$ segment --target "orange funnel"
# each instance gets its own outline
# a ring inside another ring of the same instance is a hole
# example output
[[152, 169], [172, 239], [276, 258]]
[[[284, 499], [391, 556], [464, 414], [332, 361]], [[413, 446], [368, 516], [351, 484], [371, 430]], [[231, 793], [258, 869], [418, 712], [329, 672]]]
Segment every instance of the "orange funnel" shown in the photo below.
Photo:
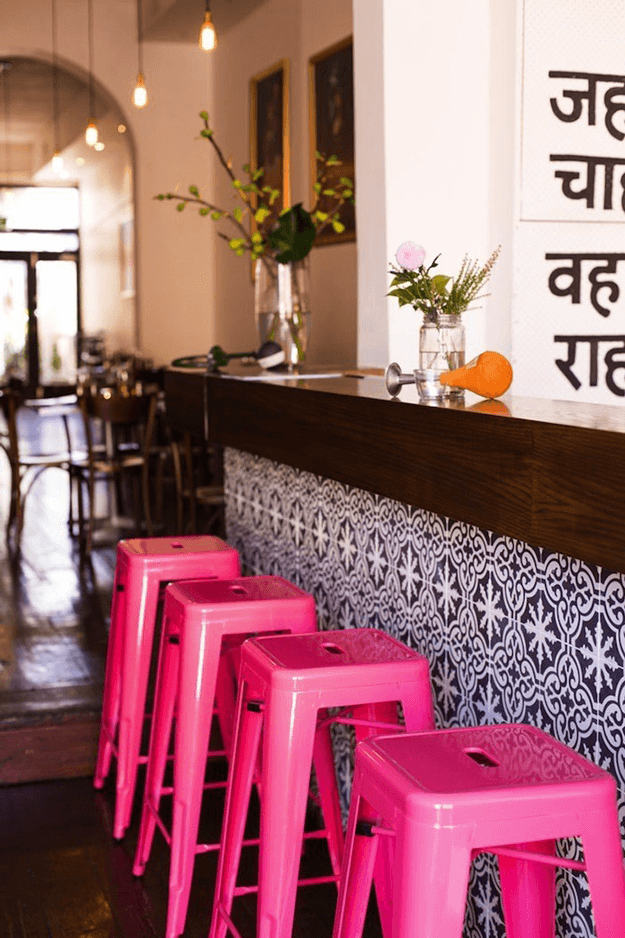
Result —
[[440, 384], [467, 389], [486, 398], [495, 398], [505, 393], [511, 385], [513, 372], [510, 362], [501, 354], [493, 351], [485, 351], [465, 365], [455, 370], [441, 373], [440, 378]]

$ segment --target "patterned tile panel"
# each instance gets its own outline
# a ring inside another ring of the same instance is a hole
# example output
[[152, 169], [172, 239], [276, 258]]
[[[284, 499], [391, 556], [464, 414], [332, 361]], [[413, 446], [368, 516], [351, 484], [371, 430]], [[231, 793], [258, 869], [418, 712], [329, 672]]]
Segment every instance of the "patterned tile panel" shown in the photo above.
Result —
[[[325, 629], [379, 627], [428, 656], [438, 727], [518, 721], [537, 725], [613, 773], [618, 781], [621, 824], [625, 832], [625, 576], [327, 480], [229, 448], [225, 455], [227, 539], [239, 550], [247, 574], [280, 573], [314, 595], [320, 624]], [[473, 864], [464, 938], [505, 938], [496, 859], [482, 855]], [[585, 876], [559, 871], [557, 901], [558, 938], [590, 938], [594, 935]], [[344, 727], [333, 727], [340, 790], [346, 810], [350, 792], [352, 742]], [[579, 858], [579, 845], [573, 840], [559, 845], [563, 855]]]

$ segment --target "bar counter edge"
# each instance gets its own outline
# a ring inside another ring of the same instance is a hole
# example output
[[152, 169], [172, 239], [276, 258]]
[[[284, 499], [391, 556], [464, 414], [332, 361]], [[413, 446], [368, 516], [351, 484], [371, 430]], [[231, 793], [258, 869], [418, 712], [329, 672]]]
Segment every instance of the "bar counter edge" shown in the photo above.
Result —
[[188, 425], [208, 426], [211, 441], [257, 455], [441, 515], [618, 571], [625, 571], [625, 408], [512, 398], [490, 414], [484, 402], [462, 408], [430, 407], [408, 399], [390, 399], [381, 378], [368, 376], [317, 380], [243, 381], [221, 376], [171, 372], [167, 374], [168, 409], [171, 399], [178, 403]]

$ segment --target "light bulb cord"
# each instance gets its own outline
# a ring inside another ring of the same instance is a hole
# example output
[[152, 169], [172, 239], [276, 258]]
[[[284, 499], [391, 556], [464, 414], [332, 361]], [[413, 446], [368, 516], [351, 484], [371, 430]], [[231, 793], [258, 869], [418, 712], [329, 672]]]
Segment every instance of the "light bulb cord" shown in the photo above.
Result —
[[137, 0], [137, 41], [138, 73], [143, 76], [143, 61], [142, 38], [142, 4], [141, 0]]
[[52, 41], [53, 89], [53, 129], [54, 139], [53, 154], [59, 153], [59, 99], [58, 76], [57, 49], [57, 27], [56, 4], [55, 0], [52, 0], [51, 7]]
[[88, 46], [89, 68], [89, 101], [90, 121], [95, 122], [95, 101], [93, 81], [93, 60], [94, 56], [93, 45], [93, 19], [92, 0], [88, 0]]

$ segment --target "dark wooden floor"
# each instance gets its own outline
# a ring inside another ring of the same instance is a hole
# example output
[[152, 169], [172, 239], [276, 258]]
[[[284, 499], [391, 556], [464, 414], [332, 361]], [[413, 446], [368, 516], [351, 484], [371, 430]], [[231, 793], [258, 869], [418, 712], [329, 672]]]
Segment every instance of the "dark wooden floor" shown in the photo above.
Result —
[[[8, 503], [8, 474], [5, 459], [0, 458], [0, 938], [161, 938], [165, 929], [169, 852], [159, 832], [144, 878], [131, 875], [138, 825], [137, 809], [124, 842], [115, 842], [111, 835], [112, 786], [109, 781], [103, 792], [95, 792], [91, 783], [91, 761], [97, 735], [117, 532], [104, 530], [105, 543], [98, 543], [89, 562], [82, 560], [67, 530], [68, 502], [67, 476], [59, 470], [47, 470], [28, 496], [24, 531], [19, 553], [6, 548], [3, 533]], [[336, 893], [332, 884], [299, 890], [294, 934], [302, 938], [330, 938]], [[208, 853], [197, 858], [185, 938], [205, 938], [209, 923], [217, 854]], [[223, 794], [213, 793], [205, 802], [200, 834], [207, 843], [218, 839]], [[330, 872], [325, 844], [311, 840], [301, 862], [304, 875]], [[253, 935], [255, 898], [248, 896], [237, 900], [235, 919], [245, 937]], [[254, 848], [247, 849], [240, 882], [254, 883], [256, 858]], [[371, 911], [366, 938], [379, 938], [376, 912]], [[2, 785], [17, 778], [45, 778], [54, 780]], [[256, 822], [251, 818], [250, 835]]]
[[[142, 879], [133, 876], [131, 871], [137, 830], [136, 816], [124, 841], [115, 843], [110, 834], [112, 797], [109, 792], [95, 793], [89, 779], [74, 779], [13, 786], [0, 790], [0, 935], [5, 938], [159, 938], [164, 934], [167, 892], [168, 851], [158, 833], [150, 862]], [[334, 885], [323, 885], [299, 889], [294, 934], [301, 938], [327, 938], [331, 937], [336, 891]], [[185, 938], [205, 938], [209, 926], [216, 861], [215, 853], [197, 857]], [[310, 840], [302, 860], [303, 875], [329, 872], [325, 845]], [[255, 898], [247, 895], [236, 900], [233, 918], [244, 936], [254, 936]], [[218, 795], [207, 805], [202, 824], [203, 835], [210, 841], [216, 836], [221, 805]], [[255, 848], [247, 848], [247, 863], [240, 876], [242, 884], [255, 881]], [[377, 917], [373, 907], [367, 920], [366, 938], [380, 938]]]

